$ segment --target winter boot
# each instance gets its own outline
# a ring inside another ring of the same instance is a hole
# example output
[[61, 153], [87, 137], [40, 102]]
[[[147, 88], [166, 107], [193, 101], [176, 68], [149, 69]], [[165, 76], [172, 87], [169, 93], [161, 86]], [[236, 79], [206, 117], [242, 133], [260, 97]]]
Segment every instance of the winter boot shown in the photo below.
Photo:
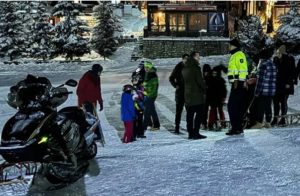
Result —
[[259, 129], [263, 128], [264, 125], [262, 123], [258, 122], [249, 129]]
[[270, 123], [269, 122], [265, 122], [264, 125], [265, 128], [271, 128], [272, 127]]
[[204, 135], [199, 134], [201, 133], [196, 133], [193, 139], [197, 140], [200, 139], [204, 139], [208, 137]]
[[176, 124], [174, 133], [177, 134], [181, 133], [180, 132], [180, 128], [179, 124]]
[[278, 118], [276, 117], [274, 117], [271, 123], [271, 126], [274, 126], [278, 124]]
[[220, 125], [221, 123], [221, 128], [223, 129], [227, 128], [227, 126], [225, 121], [221, 121]]
[[279, 126], [286, 126], [286, 121], [284, 117], [282, 117], [278, 123]]

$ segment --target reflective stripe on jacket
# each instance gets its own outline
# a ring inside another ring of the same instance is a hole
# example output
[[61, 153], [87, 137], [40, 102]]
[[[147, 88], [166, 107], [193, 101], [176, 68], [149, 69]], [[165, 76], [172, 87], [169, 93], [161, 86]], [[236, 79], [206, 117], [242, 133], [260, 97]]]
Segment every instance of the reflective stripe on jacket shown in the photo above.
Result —
[[228, 69], [228, 79], [230, 83], [234, 82], [234, 80], [245, 81], [247, 77], [248, 73], [248, 69], [247, 62], [245, 54], [241, 51], [238, 51], [231, 55], [229, 62]]

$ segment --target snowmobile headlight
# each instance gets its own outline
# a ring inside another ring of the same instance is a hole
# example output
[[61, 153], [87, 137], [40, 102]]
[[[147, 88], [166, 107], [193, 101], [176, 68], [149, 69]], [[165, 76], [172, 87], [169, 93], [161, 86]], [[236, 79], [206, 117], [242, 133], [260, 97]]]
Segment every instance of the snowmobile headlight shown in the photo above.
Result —
[[42, 137], [40, 141], [39, 140], [38, 144], [46, 143], [48, 141], [48, 137]]

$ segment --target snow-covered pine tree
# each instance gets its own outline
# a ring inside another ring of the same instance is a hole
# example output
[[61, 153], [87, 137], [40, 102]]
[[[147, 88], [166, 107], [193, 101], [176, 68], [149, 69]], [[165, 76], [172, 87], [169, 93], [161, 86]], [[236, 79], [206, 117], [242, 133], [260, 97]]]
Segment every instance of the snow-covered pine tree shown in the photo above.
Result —
[[276, 32], [275, 38], [278, 45], [282, 44], [286, 44], [288, 46], [289, 50], [294, 52], [299, 51], [300, 51], [300, 16], [296, 2], [291, 2], [291, 8], [288, 13], [279, 17], [280, 22], [281, 24]]
[[122, 28], [118, 19], [118, 18], [113, 15], [113, 12], [111, 3], [105, 2], [100, 2], [99, 5], [95, 6], [93, 9], [93, 15], [96, 21], [96, 25], [94, 27], [92, 31], [92, 34], [90, 42], [93, 50], [94, 50], [105, 58], [113, 54], [113, 52], [117, 50], [118, 43], [117, 39], [114, 37], [114, 33], [118, 31], [120, 32]]
[[5, 56], [9, 57], [11, 61], [18, 57], [20, 57], [25, 49], [25, 43], [26, 39], [24, 34], [24, 27], [22, 22], [23, 18], [22, 12], [20, 11], [18, 2], [4, 1], [0, 1], [0, 11], [1, 9], [0, 16], [0, 55], [1, 57], [5, 57]]
[[83, 13], [82, 12], [84, 8], [85, 8], [83, 4], [80, 4], [68, 1], [59, 1], [55, 6], [52, 11], [52, 16], [61, 17], [62, 21], [55, 25], [54, 30], [55, 35], [52, 41], [53, 47], [53, 51], [52, 56], [54, 57], [60, 55], [66, 55], [65, 58], [72, 60], [74, 56], [80, 57], [87, 53], [90, 53], [90, 50], [88, 46], [88, 40], [85, 38], [83, 38], [83, 34], [89, 31], [86, 23], [78, 18], [76, 17]]
[[31, 47], [31, 56], [35, 58], [40, 58], [44, 60], [50, 57], [51, 53], [51, 36], [50, 32], [53, 27], [49, 22], [50, 13], [47, 10], [46, 5], [47, 7], [47, 2], [43, 1], [38, 1], [40, 2], [32, 2], [32, 16], [33, 22], [31, 28], [32, 29], [31, 38], [32, 42]]
[[258, 16], [250, 16], [246, 18], [246, 19], [238, 21], [238, 29], [236, 35], [238, 40], [240, 40], [242, 49], [251, 58], [252, 58], [258, 54], [260, 50], [261, 49], [267, 45], [266, 40], [267, 40], [271, 39], [269, 38], [264, 34], [262, 26], [260, 20]]
[[33, 30], [31, 28], [33, 21], [31, 14], [32, 12], [32, 4], [36, 3], [35, 2], [25, 1], [21, 1], [19, 2], [15, 2], [17, 6], [16, 7], [17, 11], [20, 15], [23, 27], [23, 35], [22, 35], [24, 38], [23, 49], [21, 55], [23, 57], [29, 57], [31, 53], [32, 37], [32, 32]]

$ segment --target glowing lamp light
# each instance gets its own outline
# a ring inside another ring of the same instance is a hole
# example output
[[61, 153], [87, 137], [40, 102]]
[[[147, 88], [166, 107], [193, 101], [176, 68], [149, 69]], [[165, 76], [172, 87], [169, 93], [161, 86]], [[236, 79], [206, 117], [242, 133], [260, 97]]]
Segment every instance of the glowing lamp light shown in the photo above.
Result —
[[266, 10], [266, 14], [267, 18], [271, 18], [272, 14], [272, 8], [274, 5], [276, 1], [277, 0], [268, 0], [266, 1], [267, 5]]

